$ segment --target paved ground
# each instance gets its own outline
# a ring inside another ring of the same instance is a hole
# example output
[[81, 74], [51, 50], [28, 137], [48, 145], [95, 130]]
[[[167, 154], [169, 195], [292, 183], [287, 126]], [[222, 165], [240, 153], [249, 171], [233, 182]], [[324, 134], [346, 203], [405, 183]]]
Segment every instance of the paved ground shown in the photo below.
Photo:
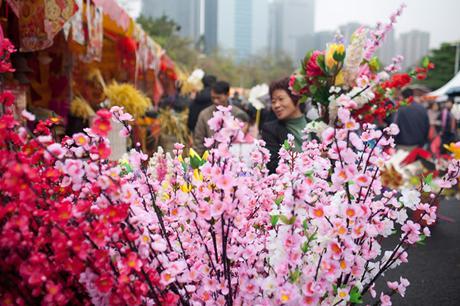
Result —
[[440, 306], [460, 306], [460, 201], [456, 200], [450, 200], [441, 202], [440, 213], [445, 216], [454, 220], [451, 222], [441, 220], [432, 230], [432, 236], [424, 246], [417, 246], [409, 252], [409, 263], [398, 267], [398, 274], [393, 271], [385, 275], [385, 279], [392, 280], [399, 279], [400, 273], [410, 280], [411, 284], [406, 293], [406, 298], [402, 299], [395, 295], [393, 299], [393, 305]]

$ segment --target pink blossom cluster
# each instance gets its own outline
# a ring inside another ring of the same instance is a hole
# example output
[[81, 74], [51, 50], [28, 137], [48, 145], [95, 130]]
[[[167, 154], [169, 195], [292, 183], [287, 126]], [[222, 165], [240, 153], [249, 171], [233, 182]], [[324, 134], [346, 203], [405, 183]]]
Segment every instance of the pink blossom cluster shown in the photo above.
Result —
[[405, 4], [402, 4], [396, 11], [391, 14], [389, 22], [385, 24], [378, 23], [375, 29], [370, 32], [370, 37], [366, 45], [364, 56], [365, 60], [370, 60], [372, 56], [381, 45], [385, 39], [388, 33], [392, 30], [395, 23], [397, 19], [402, 13], [406, 6]]

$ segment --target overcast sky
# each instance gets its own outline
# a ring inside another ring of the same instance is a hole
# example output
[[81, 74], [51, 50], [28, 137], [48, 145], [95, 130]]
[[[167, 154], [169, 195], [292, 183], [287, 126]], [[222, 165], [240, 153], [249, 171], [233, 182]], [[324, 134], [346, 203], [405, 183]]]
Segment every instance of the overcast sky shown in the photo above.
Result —
[[[430, 43], [431, 47], [437, 47], [442, 42], [460, 40], [460, 0], [404, 0], [407, 7], [395, 26], [396, 34], [416, 29], [430, 32]], [[391, 13], [403, 2], [400, 0], [316, 0], [315, 31], [328, 30], [334, 30], [340, 25], [348, 22], [355, 21], [365, 24], [373, 25], [378, 21], [386, 22]]]
[[[403, 2], [408, 6], [400, 18], [395, 28], [397, 34], [415, 29], [427, 31], [431, 34], [430, 41], [431, 47], [437, 47], [441, 42], [450, 41], [456, 41], [460, 40], [460, 0], [349, 0], [316, 0], [315, 31], [330, 30], [336, 30], [338, 26], [349, 22], [354, 21], [369, 25], [373, 25], [378, 21], [385, 22], [394, 10]], [[130, 6], [132, 15], [137, 16], [140, 10], [140, 0], [120, 0], [120, 2], [125, 2]]]

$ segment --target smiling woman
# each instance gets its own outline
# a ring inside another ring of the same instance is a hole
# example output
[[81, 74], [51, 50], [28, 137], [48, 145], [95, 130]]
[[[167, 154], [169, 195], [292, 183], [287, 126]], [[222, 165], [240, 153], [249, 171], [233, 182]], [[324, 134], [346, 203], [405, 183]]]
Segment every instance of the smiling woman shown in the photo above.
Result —
[[289, 78], [285, 78], [273, 82], [270, 86], [270, 95], [272, 102], [272, 109], [278, 119], [276, 120], [265, 124], [262, 129], [262, 137], [266, 144], [266, 148], [269, 149], [271, 156], [269, 164], [267, 166], [272, 174], [276, 170], [279, 158], [278, 152], [281, 146], [287, 138], [288, 134], [292, 134], [294, 136], [295, 146], [294, 150], [298, 151], [301, 149], [302, 141], [302, 131], [305, 127], [307, 123], [305, 116], [303, 115], [299, 105], [299, 96], [294, 95], [289, 88]]

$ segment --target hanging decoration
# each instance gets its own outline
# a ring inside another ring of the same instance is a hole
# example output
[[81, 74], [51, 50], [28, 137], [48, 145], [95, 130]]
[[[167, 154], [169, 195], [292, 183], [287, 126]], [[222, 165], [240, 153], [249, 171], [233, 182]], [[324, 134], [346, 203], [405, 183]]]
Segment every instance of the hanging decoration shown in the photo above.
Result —
[[101, 61], [102, 56], [103, 36], [103, 13], [101, 7], [93, 6], [90, 5], [90, 0], [87, 0], [86, 10], [88, 32], [87, 53], [82, 60], [86, 62], [95, 61]]
[[107, 16], [125, 31], [129, 30], [130, 22], [131, 18], [130, 17], [124, 9], [120, 7], [116, 1], [112, 0], [93, 0], [94, 4], [98, 7], [102, 9]]
[[76, 42], [82, 45], [85, 43], [85, 37], [83, 27], [83, 0], [75, 0], [76, 5], [77, 3], [78, 9], [76, 13], [70, 21], [72, 30], [72, 39]]
[[13, 11], [18, 13], [21, 46], [20, 49], [23, 52], [31, 52], [45, 49], [51, 46], [55, 35], [63, 28], [65, 23], [74, 15], [78, 8], [75, 4], [74, 0], [32, 0], [30, 1], [9, 1], [10, 6], [12, 4]]

